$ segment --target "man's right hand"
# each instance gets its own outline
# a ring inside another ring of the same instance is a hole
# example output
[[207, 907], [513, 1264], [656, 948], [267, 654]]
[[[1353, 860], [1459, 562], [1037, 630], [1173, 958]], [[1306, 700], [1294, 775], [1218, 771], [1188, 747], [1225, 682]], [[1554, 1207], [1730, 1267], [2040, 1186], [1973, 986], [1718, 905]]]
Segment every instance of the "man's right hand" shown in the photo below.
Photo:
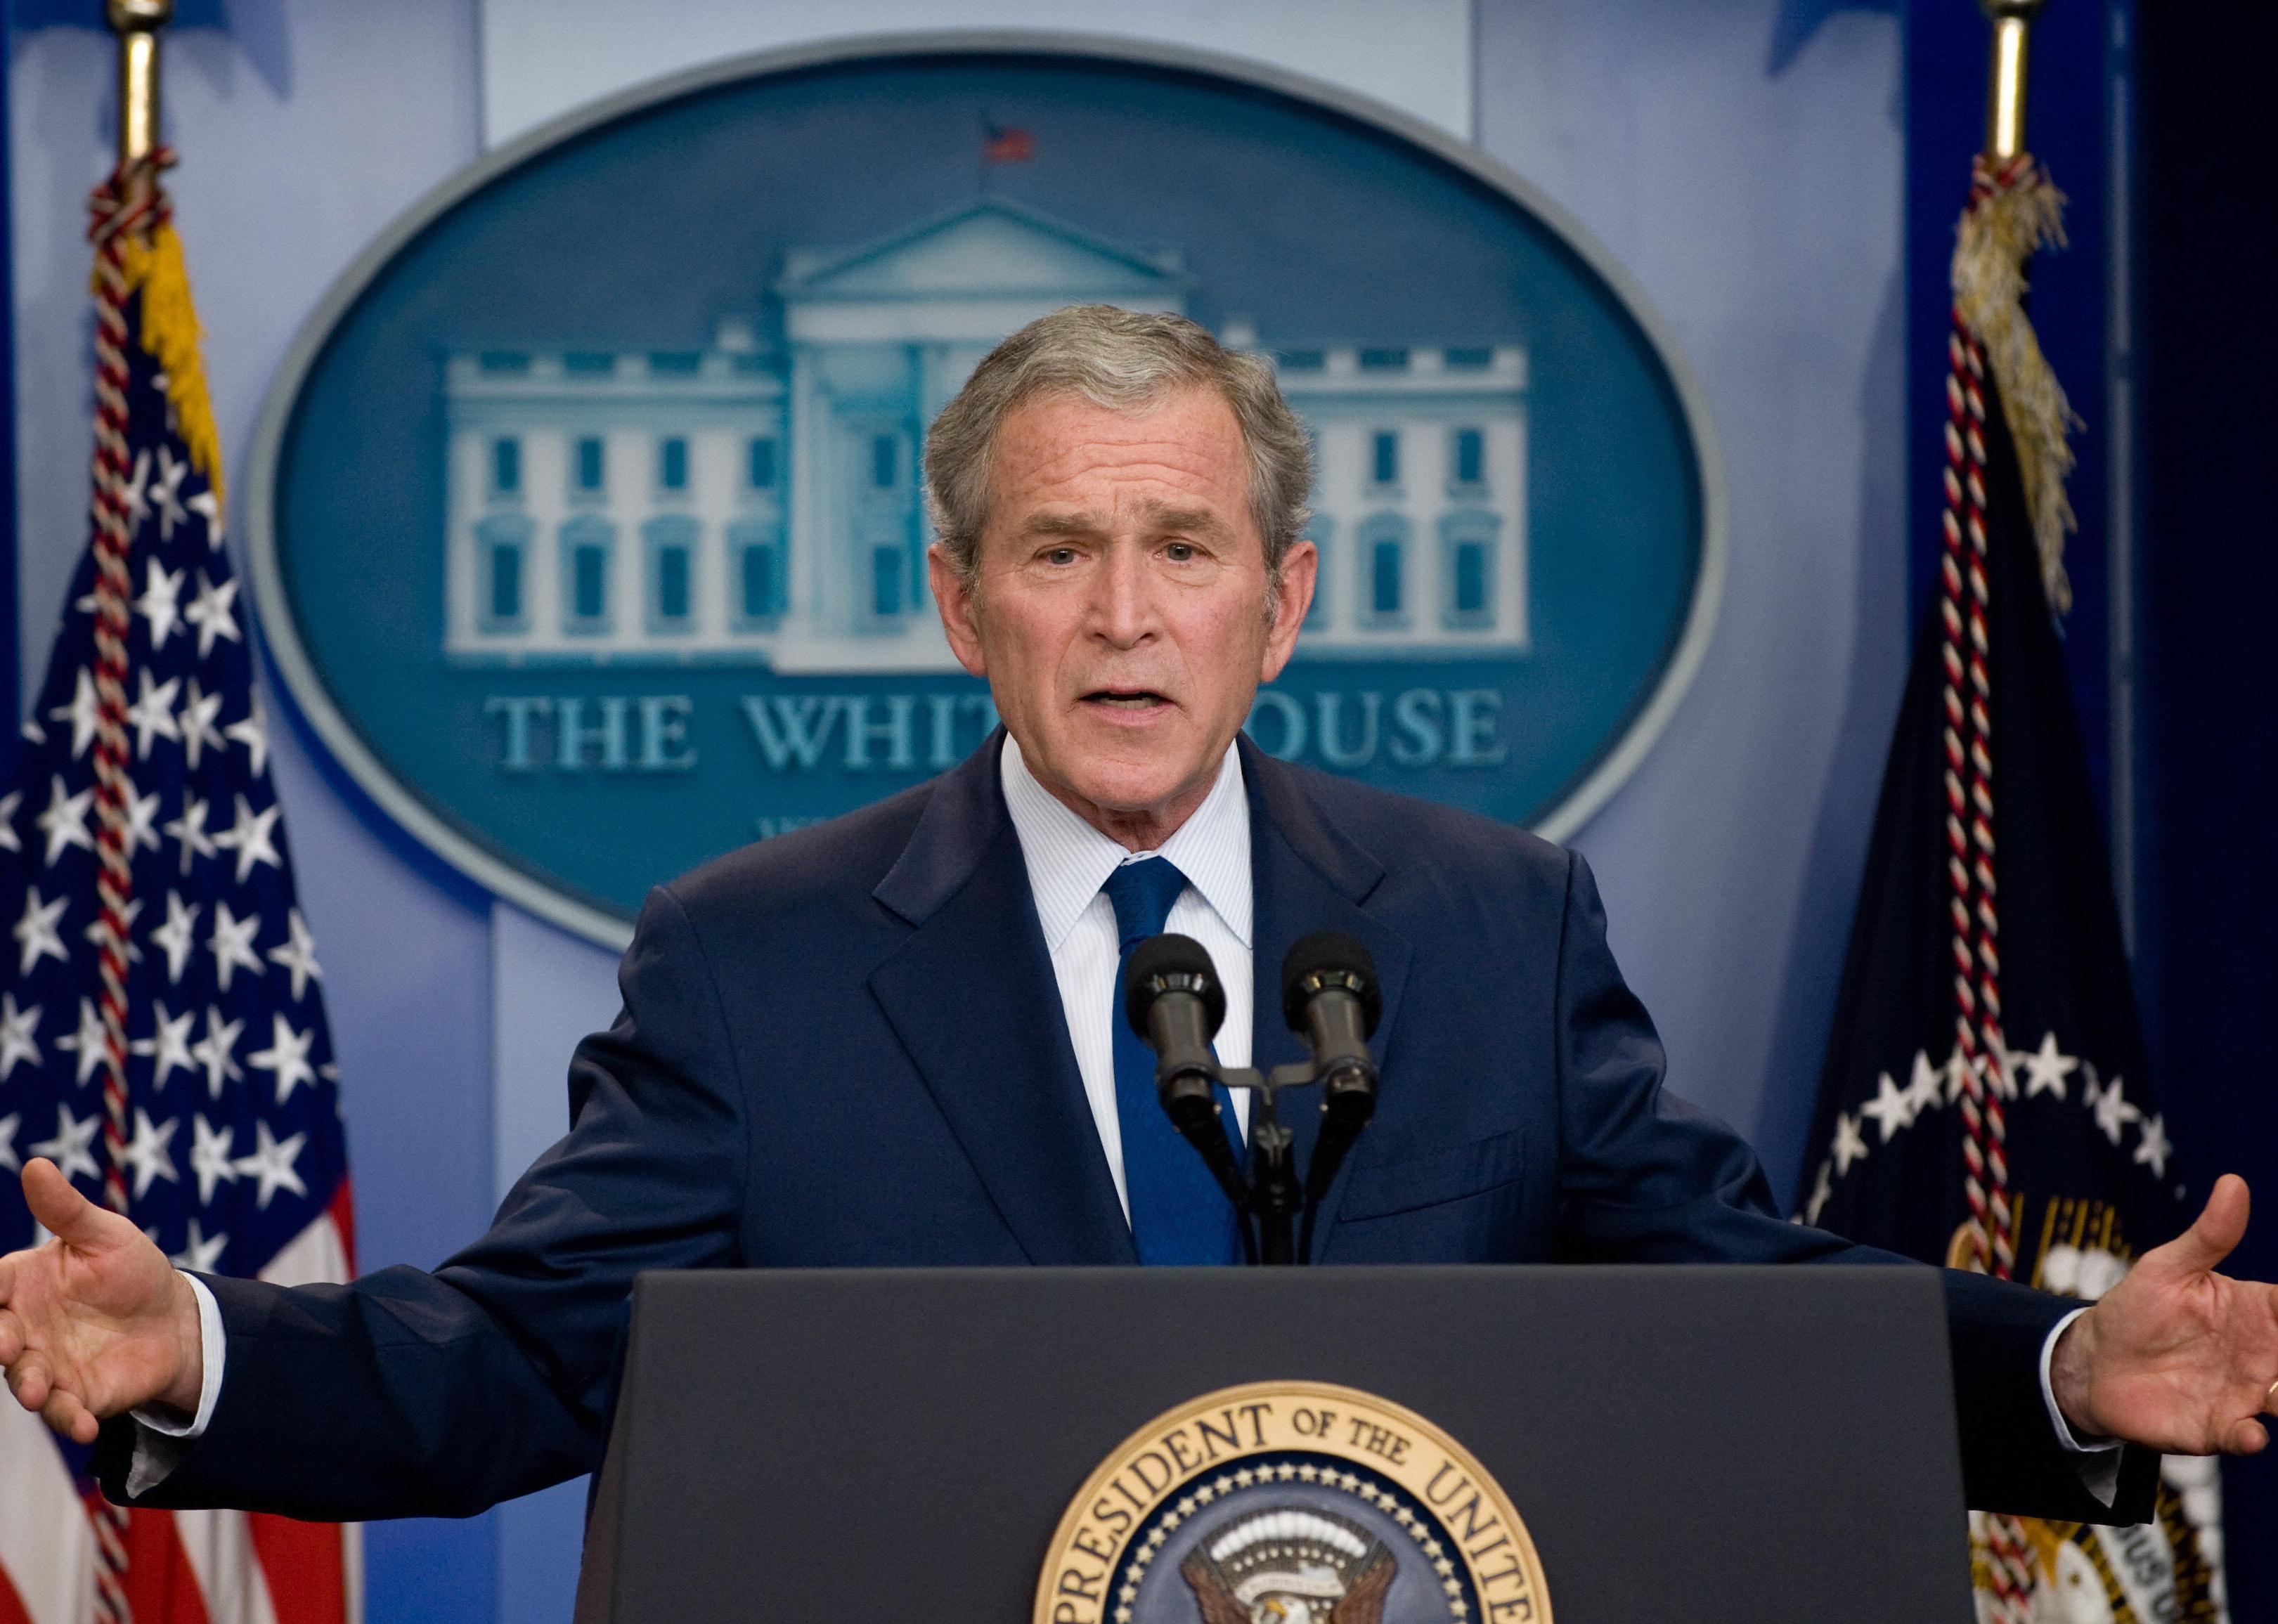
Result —
[[204, 1376], [198, 1301], [187, 1280], [128, 1218], [98, 1207], [77, 1192], [50, 1161], [35, 1157], [24, 1167], [21, 1184], [33, 1216], [55, 1237], [41, 1247], [0, 1257], [0, 1367], [17, 1401], [81, 1445], [94, 1443], [101, 1420], [157, 1402], [190, 1415], [197, 1410]]

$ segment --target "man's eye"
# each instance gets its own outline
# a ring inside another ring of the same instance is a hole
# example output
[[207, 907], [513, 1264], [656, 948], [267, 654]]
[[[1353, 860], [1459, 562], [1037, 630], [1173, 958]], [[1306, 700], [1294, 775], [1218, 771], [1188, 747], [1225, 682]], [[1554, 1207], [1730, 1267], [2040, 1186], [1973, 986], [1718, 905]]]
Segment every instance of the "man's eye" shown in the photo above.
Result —
[[1073, 563], [1078, 555], [1073, 547], [1063, 546], [1049, 550], [1043, 554], [1044, 561], [1055, 565], [1066, 565]]
[[1166, 544], [1166, 554], [1172, 561], [1180, 562], [1189, 561], [1197, 556], [1196, 550], [1193, 544], [1182, 541], [1173, 541]]

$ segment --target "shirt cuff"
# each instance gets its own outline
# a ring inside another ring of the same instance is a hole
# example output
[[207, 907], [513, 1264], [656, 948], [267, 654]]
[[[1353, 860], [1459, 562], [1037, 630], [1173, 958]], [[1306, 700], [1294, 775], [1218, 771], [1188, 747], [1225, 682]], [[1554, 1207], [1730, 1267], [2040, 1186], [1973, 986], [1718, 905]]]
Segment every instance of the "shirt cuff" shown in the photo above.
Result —
[[184, 1273], [198, 1305], [203, 1377], [195, 1414], [186, 1419], [170, 1407], [149, 1406], [130, 1412], [135, 1425], [135, 1440], [126, 1485], [130, 1497], [139, 1497], [161, 1483], [182, 1460], [210, 1424], [222, 1384], [226, 1345], [217, 1301], [209, 1287], [195, 1276]]
[[2054, 1350], [2064, 1331], [2088, 1309], [2083, 1307], [2067, 1315], [2052, 1329], [2043, 1345], [2039, 1361], [2039, 1381], [2046, 1412], [2060, 1446], [2070, 1459], [2083, 1487], [2101, 1504], [2108, 1507], [2116, 1501], [2119, 1475], [2124, 1447], [2123, 1440], [2108, 1438], [2083, 1442], [2074, 1432], [2063, 1414], [2054, 1395], [2052, 1371]]

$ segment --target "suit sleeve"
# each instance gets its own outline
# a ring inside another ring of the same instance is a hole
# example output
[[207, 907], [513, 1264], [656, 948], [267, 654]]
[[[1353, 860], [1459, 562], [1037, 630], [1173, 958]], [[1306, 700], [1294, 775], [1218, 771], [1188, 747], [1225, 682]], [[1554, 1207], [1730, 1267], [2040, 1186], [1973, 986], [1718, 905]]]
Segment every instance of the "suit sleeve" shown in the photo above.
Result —
[[[1779, 1217], [1761, 1166], [1748, 1145], [1728, 1126], [1664, 1090], [1665, 1056], [1646, 1010], [1622, 979], [1607, 943], [1602, 904], [1585, 859], [1571, 855], [1562, 933], [1558, 993], [1562, 1256], [1601, 1262], [1925, 1265]], [[1972, 1507], [2086, 1522], [2138, 1522], [2151, 1515], [2158, 1456], [2133, 1446], [2125, 1452], [2116, 1504], [2107, 1507], [2091, 1496], [2049, 1423], [2040, 1389], [2039, 1351], [2048, 1333], [2078, 1303], [2007, 1282], [1943, 1270], [1967, 1501]]]
[[[634, 1276], [646, 1269], [735, 1266], [747, 1154], [745, 1112], [720, 997], [688, 921], [669, 890], [653, 892], [619, 975], [625, 1006], [613, 1027], [582, 1042], [570, 1067], [571, 1129], [512, 1188], [487, 1233], [432, 1273], [393, 1267], [348, 1285], [281, 1288], [250, 1280], [212, 1279], [227, 1345], [224, 1382], [209, 1429], [172, 1472], [134, 1504], [183, 1507], [226, 1506], [310, 1519], [361, 1520], [409, 1515], [462, 1515], [590, 1470], [598, 1463], [614, 1405]], [[133, 1448], [133, 1425], [123, 1417], [105, 1426], [95, 1464], [105, 1492], [121, 1502]]]

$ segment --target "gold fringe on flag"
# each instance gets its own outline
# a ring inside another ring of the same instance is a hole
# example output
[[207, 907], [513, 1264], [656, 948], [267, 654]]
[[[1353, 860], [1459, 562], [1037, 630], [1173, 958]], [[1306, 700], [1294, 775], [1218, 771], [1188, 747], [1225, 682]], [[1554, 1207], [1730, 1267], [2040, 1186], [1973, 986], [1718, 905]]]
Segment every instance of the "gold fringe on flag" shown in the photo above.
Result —
[[2033, 159], [2022, 154], [1991, 174], [1981, 161], [1977, 199], [1959, 223], [1951, 272], [1954, 308], [1984, 346], [1997, 380], [2005, 417], [2014, 443], [2048, 600], [2059, 614], [2070, 609], [2071, 595], [2063, 561], [2065, 538], [2077, 524], [2065, 486], [2075, 459], [2067, 437], [2080, 423], [2041, 348], [2023, 307], [2026, 262], [2041, 246], [2064, 246], [2063, 195]]
[[209, 480], [218, 506], [226, 500], [218, 436], [212, 411], [201, 355], [201, 331], [193, 301], [180, 238], [172, 225], [163, 219], [147, 233], [125, 233], [123, 264], [129, 291], [141, 293], [140, 334], [141, 345], [162, 366], [177, 426], [198, 471]]

